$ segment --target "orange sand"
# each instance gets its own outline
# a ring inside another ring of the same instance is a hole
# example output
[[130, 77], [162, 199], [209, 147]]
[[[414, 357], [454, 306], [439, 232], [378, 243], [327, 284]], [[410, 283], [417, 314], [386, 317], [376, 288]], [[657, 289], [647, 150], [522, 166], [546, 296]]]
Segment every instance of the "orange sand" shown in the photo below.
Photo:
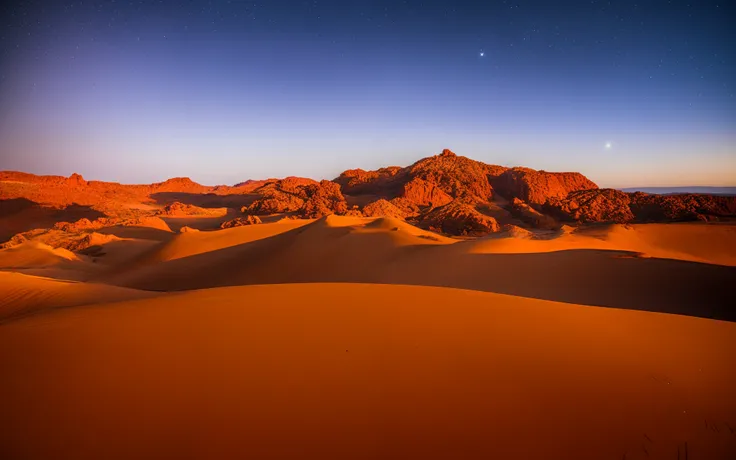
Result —
[[588, 307], [459, 290], [407, 286], [311, 284], [222, 288], [115, 304], [58, 310], [0, 325], [0, 364], [6, 376], [0, 382], [4, 408], [0, 415], [0, 442], [5, 458], [315, 458], [499, 458], [510, 459], [675, 458], [687, 449], [689, 458], [726, 458], [736, 452], [736, 418], [735, 324], [680, 316]]
[[93, 255], [58, 249], [33, 241], [0, 252], [0, 459], [246, 458], [370, 459], [721, 459], [736, 457], [736, 324], [731, 302], [736, 274], [736, 227], [731, 225], [669, 224], [594, 227], [570, 232], [496, 235], [483, 239], [463, 241], [429, 233], [395, 219], [343, 218], [333, 216], [313, 221], [289, 220], [224, 230], [174, 233], [163, 227], [116, 227], [99, 230], [123, 238], [103, 244]]

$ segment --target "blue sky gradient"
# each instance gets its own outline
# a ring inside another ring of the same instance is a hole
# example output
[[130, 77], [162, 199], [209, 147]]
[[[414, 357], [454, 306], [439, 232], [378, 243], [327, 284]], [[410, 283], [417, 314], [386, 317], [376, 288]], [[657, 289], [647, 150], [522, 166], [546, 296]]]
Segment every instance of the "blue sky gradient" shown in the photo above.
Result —
[[289, 175], [331, 179], [345, 169], [405, 165], [446, 148], [487, 163], [555, 170], [579, 170], [603, 186], [736, 185], [736, 64], [730, 43], [736, 42], [728, 17], [734, 17], [725, 2], [641, 2], [449, 2], [429, 1], [113, 2], [23, 2], [4, 7], [0, 50], [0, 168], [64, 176], [76, 171], [91, 179], [144, 183], [185, 175], [207, 185]]

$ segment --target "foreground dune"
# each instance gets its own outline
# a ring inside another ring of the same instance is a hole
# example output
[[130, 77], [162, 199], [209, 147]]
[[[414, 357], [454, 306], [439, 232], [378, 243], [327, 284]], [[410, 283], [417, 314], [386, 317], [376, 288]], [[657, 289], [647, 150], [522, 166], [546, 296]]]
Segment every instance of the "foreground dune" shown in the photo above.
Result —
[[226, 287], [121, 303], [56, 310], [0, 325], [0, 404], [0, 455], [4, 458], [142, 459], [147, 458], [332, 458], [675, 459], [725, 459], [736, 453], [736, 373], [731, 365], [736, 359], [736, 324], [681, 316], [589, 307], [477, 292], [423, 287], [341, 284]]

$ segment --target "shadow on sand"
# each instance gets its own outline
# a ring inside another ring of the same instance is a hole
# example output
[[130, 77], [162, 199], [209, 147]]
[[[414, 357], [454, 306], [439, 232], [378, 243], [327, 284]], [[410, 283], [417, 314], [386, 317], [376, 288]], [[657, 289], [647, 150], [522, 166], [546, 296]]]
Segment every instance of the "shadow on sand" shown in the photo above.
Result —
[[310, 225], [264, 239], [183, 258], [149, 264], [132, 264], [126, 269], [107, 276], [103, 282], [147, 290], [172, 291], [239, 285], [324, 282], [399, 284], [459, 288], [586, 305], [678, 314], [731, 321], [736, 321], [736, 311], [729, 300], [736, 277], [736, 267], [723, 266], [667, 259], [641, 258], [634, 252], [582, 249], [540, 253], [498, 254], [473, 254], [464, 249], [462, 242], [450, 245], [397, 245], [388, 232], [354, 234], [349, 228], [314, 227]]
[[243, 206], [249, 205], [259, 197], [258, 195], [248, 194], [239, 194], [219, 195], [211, 193], [207, 194], [200, 194], [180, 192], [160, 192], [149, 195], [158, 205], [165, 205], [175, 202], [179, 202], [205, 208], [219, 208], [223, 207], [232, 208], [238, 210]]
[[49, 228], [59, 221], [74, 222], [85, 217], [91, 221], [106, 215], [88, 206], [73, 204], [61, 208], [46, 206], [24, 198], [0, 200], [0, 242], [5, 242], [15, 234], [38, 228]]

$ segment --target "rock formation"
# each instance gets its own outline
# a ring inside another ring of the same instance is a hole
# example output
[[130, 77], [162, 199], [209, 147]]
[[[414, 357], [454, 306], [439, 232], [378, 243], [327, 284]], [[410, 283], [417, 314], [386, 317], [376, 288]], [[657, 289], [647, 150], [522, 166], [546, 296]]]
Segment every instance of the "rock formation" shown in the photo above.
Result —
[[403, 184], [399, 197], [403, 198], [419, 207], [426, 207], [424, 206], [435, 207], [442, 206], [452, 201], [453, 198], [436, 185], [432, 183], [416, 177]]
[[652, 195], [640, 192], [630, 193], [630, 208], [638, 222], [652, 222], [698, 220], [705, 221], [736, 217], [736, 196], [727, 196], [692, 194], [666, 195]]
[[563, 198], [552, 198], [544, 206], [544, 210], [560, 219], [575, 222], [614, 222], [621, 223], [636, 222], [643, 223], [647, 222], [702, 221], [726, 219], [736, 217], [736, 197], [692, 194], [670, 195], [652, 195], [640, 192], [628, 193], [611, 189], [599, 189], [573, 192]]
[[158, 214], [162, 216], [169, 217], [207, 216], [221, 216], [227, 213], [227, 208], [204, 208], [179, 202], [175, 202], [165, 206]]
[[446, 205], [432, 210], [423, 216], [419, 222], [420, 226], [429, 230], [452, 235], [467, 236], [482, 236], [490, 233], [499, 231], [499, 226], [495, 219], [480, 213], [472, 206], [458, 201], [454, 201]]
[[493, 182], [495, 189], [501, 194], [510, 199], [518, 198], [531, 205], [543, 205], [549, 198], [564, 198], [570, 192], [582, 190], [597, 189], [597, 185], [579, 173], [573, 172], [549, 172], [517, 167], [505, 171], [496, 178]]
[[299, 215], [305, 218], [318, 218], [332, 214], [344, 215], [349, 210], [345, 199], [340, 189], [340, 185], [332, 181], [324, 180], [317, 184], [309, 185], [305, 187], [305, 191], [308, 197], [303, 206], [299, 211]]
[[635, 217], [630, 208], [630, 198], [629, 194], [613, 189], [594, 189], [570, 192], [566, 197], [551, 197], [545, 205], [545, 209], [559, 218], [566, 220], [572, 220], [580, 222], [605, 222], [624, 223], [633, 221]]
[[242, 226], [261, 224], [262, 220], [258, 216], [252, 215], [248, 215], [243, 217], [238, 217], [234, 219], [225, 222], [220, 225], [220, 228], [224, 229]]
[[384, 199], [380, 199], [367, 205], [363, 209], [363, 215], [367, 217], [381, 217], [381, 216], [398, 218], [402, 219], [406, 217], [407, 213], [395, 205], [391, 202]]
[[3, 240], [13, 237], [9, 243], [41, 237], [50, 231], [80, 234], [112, 226], [141, 226], [171, 231], [160, 217], [223, 216], [230, 210], [240, 210], [245, 215], [222, 225], [253, 225], [257, 215], [281, 214], [289, 218], [318, 218], [330, 214], [377, 217], [384, 216], [399, 218], [452, 235], [484, 234], [498, 230], [498, 222], [546, 229], [559, 227], [559, 223], [618, 222], [665, 222], [691, 220], [720, 220], [736, 218], [736, 197], [689, 194], [677, 195], [653, 195], [602, 189], [581, 174], [572, 172], [556, 173], [518, 167], [511, 169], [466, 158], [446, 149], [442, 153], [422, 159], [406, 167], [392, 166], [370, 171], [355, 169], [345, 171], [333, 181], [320, 181], [292, 176], [281, 179], [250, 180], [234, 185], [203, 186], [187, 178], [175, 178], [149, 185], [131, 185], [87, 180], [77, 173], [70, 176], [43, 176], [11, 171], [0, 172], [0, 218], [12, 223], [0, 226]]

